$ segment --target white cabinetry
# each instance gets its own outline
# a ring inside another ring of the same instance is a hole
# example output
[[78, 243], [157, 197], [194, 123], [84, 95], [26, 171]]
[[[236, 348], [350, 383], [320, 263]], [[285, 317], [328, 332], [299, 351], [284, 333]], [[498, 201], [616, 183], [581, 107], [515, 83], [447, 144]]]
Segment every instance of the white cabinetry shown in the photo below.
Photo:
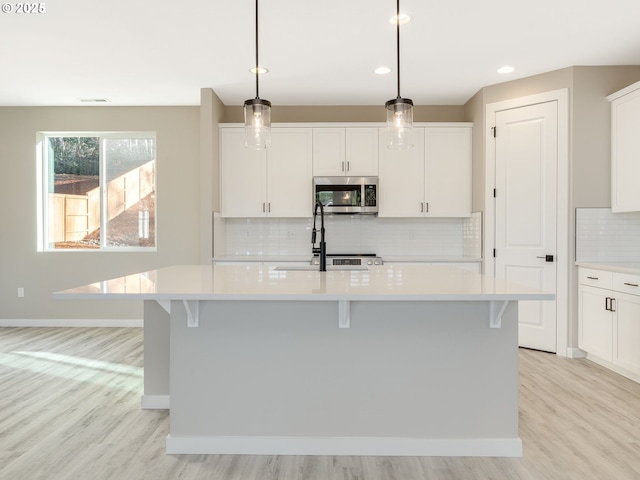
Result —
[[372, 127], [350, 127], [344, 128], [334, 127], [313, 128], [313, 176], [378, 176], [378, 128]]
[[611, 102], [611, 119], [612, 123], [611, 140], [612, 198], [612, 212], [619, 212], [640, 211], [640, 189], [637, 184], [640, 179], [640, 132], [640, 81], [626, 88], [607, 97]]
[[220, 129], [221, 217], [310, 217], [312, 213], [312, 130], [308, 128], [272, 128], [272, 146], [266, 150], [257, 150], [249, 149], [244, 146], [244, 128], [224, 127]]
[[380, 129], [379, 189], [378, 196], [380, 200], [379, 217], [466, 217], [471, 215], [472, 170], [471, 139], [472, 129], [470, 123], [463, 126], [443, 126], [413, 127], [413, 148], [402, 150], [391, 150], [387, 148], [386, 129]]
[[587, 352], [590, 358], [597, 360], [605, 360], [605, 365], [640, 382], [640, 276], [585, 268], [579, 268], [579, 347]]

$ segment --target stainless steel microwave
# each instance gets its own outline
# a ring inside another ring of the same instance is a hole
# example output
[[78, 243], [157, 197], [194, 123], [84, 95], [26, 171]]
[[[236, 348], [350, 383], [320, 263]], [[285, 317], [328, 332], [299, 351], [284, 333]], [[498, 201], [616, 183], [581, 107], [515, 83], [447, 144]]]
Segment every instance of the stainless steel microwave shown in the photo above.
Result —
[[314, 205], [318, 202], [322, 203], [325, 213], [344, 214], [374, 214], [378, 213], [377, 193], [378, 193], [378, 177], [364, 177], [332, 176], [330, 177], [314, 177]]

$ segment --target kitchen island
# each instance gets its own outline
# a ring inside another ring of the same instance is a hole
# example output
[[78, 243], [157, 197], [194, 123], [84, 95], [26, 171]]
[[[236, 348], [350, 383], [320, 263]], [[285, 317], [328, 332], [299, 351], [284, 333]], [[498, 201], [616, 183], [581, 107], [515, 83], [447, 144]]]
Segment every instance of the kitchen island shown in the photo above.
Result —
[[385, 265], [363, 269], [319, 271], [258, 266], [174, 266], [54, 293], [56, 299], [128, 299], [145, 301], [145, 387], [143, 407], [171, 407], [166, 453], [211, 454], [521, 456], [522, 446], [518, 434], [518, 300], [552, 300], [554, 296], [453, 267], [406, 265]]

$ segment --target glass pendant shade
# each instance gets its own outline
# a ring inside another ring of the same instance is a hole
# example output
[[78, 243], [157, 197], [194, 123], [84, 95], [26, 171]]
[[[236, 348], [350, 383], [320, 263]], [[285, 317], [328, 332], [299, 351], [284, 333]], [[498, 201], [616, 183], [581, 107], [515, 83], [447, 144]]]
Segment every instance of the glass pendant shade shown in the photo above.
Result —
[[396, 45], [397, 65], [397, 97], [384, 103], [387, 111], [387, 130], [389, 141], [387, 147], [391, 149], [404, 149], [413, 147], [412, 139], [413, 119], [413, 101], [409, 99], [401, 97], [400, 90], [400, 19], [400, 0], [396, 0], [396, 37], [397, 41]]
[[391, 149], [405, 149], [413, 147], [412, 139], [413, 123], [413, 102], [409, 99], [399, 97], [385, 102], [385, 106], [387, 113], [387, 128], [389, 141], [387, 147]]
[[259, 150], [264, 149], [271, 145], [271, 120], [270, 116], [271, 110], [271, 102], [258, 98], [247, 100], [244, 103], [245, 137], [245, 147]]
[[261, 71], [265, 72], [268, 70], [260, 68], [258, 51], [259, 47], [259, 29], [258, 0], [255, 0], [255, 77], [256, 95], [254, 99], [248, 99], [244, 103], [245, 137], [245, 147], [259, 150], [267, 148], [271, 146], [271, 102], [260, 98], [259, 93], [259, 76]]

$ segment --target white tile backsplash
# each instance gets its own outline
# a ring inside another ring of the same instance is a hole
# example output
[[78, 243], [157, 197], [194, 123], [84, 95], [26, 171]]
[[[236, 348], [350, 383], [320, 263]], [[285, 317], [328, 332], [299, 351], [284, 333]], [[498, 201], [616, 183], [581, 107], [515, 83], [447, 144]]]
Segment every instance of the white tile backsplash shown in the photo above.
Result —
[[576, 208], [576, 261], [593, 262], [640, 262], [640, 212], [618, 213], [612, 213], [610, 208]]
[[[419, 256], [481, 256], [481, 243], [482, 219], [480, 214], [475, 214], [469, 218], [447, 218], [395, 219], [364, 215], [332, 215], [325, 218], [326, 241], [329, 253], [373, 253], [384, 256], [414, 255]], [[311, 235], [313, 219], [288, 219], [252, 218], [250, 219], [225, 219], [225, 256], [266, 255], [287, 255], [294, 256], [311, 254]], [[320, 221], [318, 217], [316, 226], [318, 233], [318, 242], [320, 233]]]

